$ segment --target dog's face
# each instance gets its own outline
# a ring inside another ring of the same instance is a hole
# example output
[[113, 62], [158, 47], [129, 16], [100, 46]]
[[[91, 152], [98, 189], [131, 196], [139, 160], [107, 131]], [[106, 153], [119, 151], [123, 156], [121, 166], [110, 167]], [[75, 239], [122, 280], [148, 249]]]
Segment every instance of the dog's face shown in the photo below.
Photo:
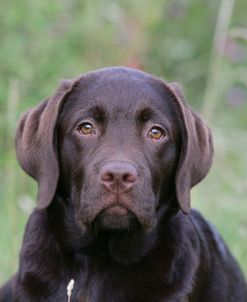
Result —
[[90, 73], [74, 81], [63, 84], [53, 97], [25, 115], [20, 124], [17, 134], [17, 156], [24, 169], [39, 182], [38, 207], [43, 208], [47, 207], [55, 194], [60, 194], [64, 199], [74, 204], [76, 219], [84, 229], [95, 223], [103, 230], [131, 230], [140, 227], [147, 231], [156, 224], [158, 208], [166, 204], [171, 196], [175, 196], [183, 212], [187, 213], [189, 209], [189, 189], [207, 174], [211, 163], [212, 155], [211, 137], [208, 129], [201, 120], [184, 102], [177, 88], [147, 74], [129, 69], [113, 68]]
[[122, 73], [106, 76], [99, 76], [88, 86], [80, 80], [65, 102], [57, 125], [58, 133], [58, 149], [60, 169], [60, 186], [68, 197], [76, 203], [77, 209], [77, 218], [83, 225], [88, 226], [95, 222], [103, 229], [130, 229], [139, 223], [145, 229], [152, 227], [156, 220], [156, 211], [160, 201], [166, 201], [174, 187], [175, 169], [179, 152], [179, 127], [176, 114], [170, 103], [156, 91], [152, 85], [135, 76], [130, 78], [128, 74]]

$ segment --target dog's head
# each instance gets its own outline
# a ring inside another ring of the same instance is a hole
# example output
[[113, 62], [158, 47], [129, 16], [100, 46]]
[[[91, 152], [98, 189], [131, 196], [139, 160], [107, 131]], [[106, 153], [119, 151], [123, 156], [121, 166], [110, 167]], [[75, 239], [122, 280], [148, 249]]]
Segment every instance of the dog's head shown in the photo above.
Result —
[[77, 221], [85, 228], [96, 222], [103, 230], [129, 230], [137, 225], [149, 230], [156, 222], [158, 209], [170, 200], [174, 195], [183, 213], [188, 214], [190, 207], [190, 188], [205, 177], [211, 165], [213, 150], [210, 131], [198, 115], [185, 103], [179, 87], [175, 84], [168, 84], [160, 79], [139, 71], [125, 68], [108, 68], [84, 75], [75, 80], [62, 82], [54, 95], [23, 115], [17, 130], [16, 141], [17, 157], [24, 170], [38, 181], [38, 208], [47, 208], [58, 193], [64, 201], [73, 204]]

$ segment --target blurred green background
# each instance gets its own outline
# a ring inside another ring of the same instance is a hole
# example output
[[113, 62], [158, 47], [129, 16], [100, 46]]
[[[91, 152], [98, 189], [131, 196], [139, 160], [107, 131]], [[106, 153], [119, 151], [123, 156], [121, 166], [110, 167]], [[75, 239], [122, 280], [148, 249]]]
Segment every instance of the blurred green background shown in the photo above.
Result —
[[168, 1], [164, 0], [103, 0], [64, 0], [58, 1], [34, 0], [0, 0], [0, 151], [0, 284], [17, 269], [18, 256], [25, 224], [28, 216], [35, 204], [36, 184], [20, 169], [15, 158], [14, 145], [15, 127], [21, 112], [52, 94], [60, 78], [71, 78], [90, 70], [112, 65], [122, 65], [135, 67], [182, 84], [188, 101], [195, 109], [201, 112], [213, 130], [215, 145], [215, 156], [214, 165], [209, 175], [197, 188], [193, 189], [192, 200], [193, 207], [200, 209], [209, 220], [216, 225], [227, 242], [247, 275], [247, 77], [247, 0], [225, 0], [221, 1], [179, 0]]

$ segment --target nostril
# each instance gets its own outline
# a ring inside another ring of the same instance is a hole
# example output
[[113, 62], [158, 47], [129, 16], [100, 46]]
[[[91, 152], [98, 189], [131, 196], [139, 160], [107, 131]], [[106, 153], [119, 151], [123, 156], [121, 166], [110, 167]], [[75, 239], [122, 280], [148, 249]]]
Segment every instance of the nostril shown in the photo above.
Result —
[[138, 176], [133, 173], [125, 173], [123, 176], [123, 181], [126, 183], [134, 183], [136, 181], [137, 177]]
[[114, 180], [114, 176], [113, 173], [109, 172], [105, 171], [107, 172], [101, 173], [101, 179], [105, 182], [112, 182]]

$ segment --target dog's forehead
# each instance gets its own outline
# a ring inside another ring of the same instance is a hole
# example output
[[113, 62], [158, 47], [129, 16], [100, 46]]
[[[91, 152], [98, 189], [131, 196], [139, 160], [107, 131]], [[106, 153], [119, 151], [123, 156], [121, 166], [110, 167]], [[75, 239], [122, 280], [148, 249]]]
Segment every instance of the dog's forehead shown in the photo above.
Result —
[[109, 114], [118, 112], [123, 114], [127, 113], [132, 117], [137, 111], [147, 107], [166, 112], [171, 105], [170, 98], [166, 95], [161, 93], [162, 87], [164, 91], [162, 85], [162, 81], [147, 74], [140, 72], [127, 69], [104, 72], [99, 72], [87, 75], [81, 78], [72, 91], [65, 105], [66, 110], [72, 111], [85, 110], [95, 106], [101, 106]]

